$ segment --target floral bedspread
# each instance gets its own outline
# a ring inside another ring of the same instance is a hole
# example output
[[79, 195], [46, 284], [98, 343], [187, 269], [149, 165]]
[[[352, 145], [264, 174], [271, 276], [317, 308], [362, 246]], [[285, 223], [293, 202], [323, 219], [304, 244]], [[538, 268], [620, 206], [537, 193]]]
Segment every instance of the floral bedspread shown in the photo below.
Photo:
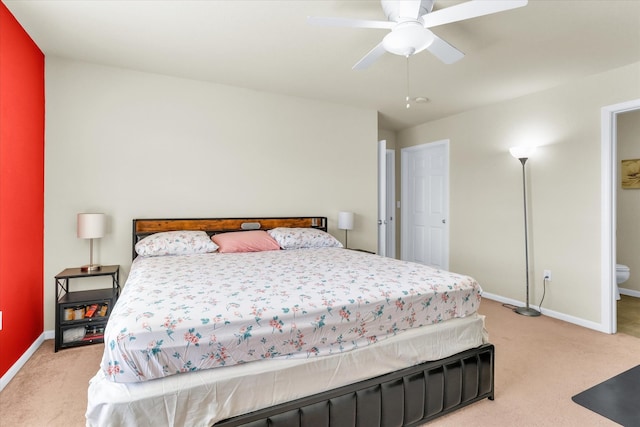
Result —
[[212, 254], [136, 258], [120, 298], [113, 309], [105, 333], [105, 351], [101, 366], [107, 376], [115, 382], [139, 382], [185, 372], [227, 366], [272, 358], [303, 358], [318, 357], [370, 345], [402, 331], [470, 315], [478, 310], [482, 291], [478, 283], [470, 277], [439, 270], [422, 265], [339, 248], [323, 248], [246, 253]]

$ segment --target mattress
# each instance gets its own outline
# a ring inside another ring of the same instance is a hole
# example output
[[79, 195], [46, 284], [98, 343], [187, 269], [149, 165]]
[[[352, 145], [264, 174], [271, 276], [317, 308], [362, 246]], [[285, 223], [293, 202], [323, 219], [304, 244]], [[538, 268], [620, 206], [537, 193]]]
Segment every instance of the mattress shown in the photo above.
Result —
[[146, 381], [189, 372], [246, 364], [269, 359], [308, 359], [331, 356], [371, 346], [409, 330], [474, 315], [480, 302], [481, 288], [473, 278], [421, 265], [339, 248], [308, 249], [224, 254], [219, 253], [160, 257], [137, 257], [121, 296], [111, 314], [105, 333], [105, 353], [101, 364], [103, 375], [111, 381], [125, 383]]
[[162, 425], [173, 426], [208, 426], [227, 418], [339, 387], [431, 360], [438, 360], [481, 345], [488, 341], [484, 325], [484, 317], [476, 313], [463, 318], [453, 319], [430, 326], [411, 329], [370, 346], [364, 346], [351, 351], [314, 358], [275, 358], [217, 369], [202, 370], [139, 383], [115, 383], [101, 370], [90, 380], [86, 421], [87, 427], [134, 425], [141, 427]]

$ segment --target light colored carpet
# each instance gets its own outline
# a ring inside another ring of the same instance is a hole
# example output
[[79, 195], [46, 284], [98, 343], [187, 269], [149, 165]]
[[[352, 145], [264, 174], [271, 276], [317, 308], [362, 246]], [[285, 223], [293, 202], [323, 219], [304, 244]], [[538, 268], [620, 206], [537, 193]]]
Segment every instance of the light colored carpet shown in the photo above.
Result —
[[[626, 334], [607, 335], [544, 316], [533, 318], [518, 315], [496, 302], [484, 299], [480, 311], [487, 316], [486, 325], [492, 342], [496, 347], [496, 397], [494, 401], [484, 400], [432, 422], [429, 426], [585, 426], [617, 426], [613, 422], [576, 404], [571, 400], [572, 396], [615, 375], [640, 364], [640, 339]], [[53, 341], [46, 341], [36, 353], [0, 394], [0, 427], [79, 427], [84, 425], [87, 383], [97, 370], [103, 345], [96, 345], [53, 352]]]
[[84, 416], [86, 409], [88, 380], [97, 372], [104, 346], [101, 344], [67, 349], [54, 353], [54, 340], [46, 340], [0, 394], [0, 427], [73, 427], [86, 425]]

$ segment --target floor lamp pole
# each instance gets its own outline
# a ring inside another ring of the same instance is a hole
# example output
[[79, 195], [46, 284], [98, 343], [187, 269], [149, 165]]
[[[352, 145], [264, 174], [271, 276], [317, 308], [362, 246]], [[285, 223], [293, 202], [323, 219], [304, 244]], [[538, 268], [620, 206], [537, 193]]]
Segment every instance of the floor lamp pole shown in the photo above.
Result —
[[529, 303], [529, 264], [528, 243], [527, 210], [526, 176], [525, 173], [525, 164], [528, 158], [519, 158], [522, 165], [523, 189], [524, 211], [524, 222], [525, 244], [525, 259], [526, 281], [526, 306], [514, 309], [515, 312], [522, 315], [534, 317], [536, 316], [540, 316], [540, 311], [530, 308]]

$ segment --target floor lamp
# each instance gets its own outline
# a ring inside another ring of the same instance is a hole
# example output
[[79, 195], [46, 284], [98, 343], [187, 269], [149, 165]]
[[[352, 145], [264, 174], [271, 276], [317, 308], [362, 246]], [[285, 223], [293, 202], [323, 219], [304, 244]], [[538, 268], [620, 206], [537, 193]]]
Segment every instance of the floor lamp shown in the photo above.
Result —
[[518, 307], [514, 309], [515, 312], [522, 315], [534, 317], [536, 316], [540, 316], [541, 312], [529, 307], [529, 265], [528, 242], [527, 211], [526, 175], [525, 170], [525, 165], [527, 160], [535, 151], [535, 147], [514, 147], [510, 149], [511, 155], [515, 158], [519, 159], [522, 165], [523, 194], [524, 206], [524, 223], [525, 245], [525, 258], [526, 280], [526, 307]]

